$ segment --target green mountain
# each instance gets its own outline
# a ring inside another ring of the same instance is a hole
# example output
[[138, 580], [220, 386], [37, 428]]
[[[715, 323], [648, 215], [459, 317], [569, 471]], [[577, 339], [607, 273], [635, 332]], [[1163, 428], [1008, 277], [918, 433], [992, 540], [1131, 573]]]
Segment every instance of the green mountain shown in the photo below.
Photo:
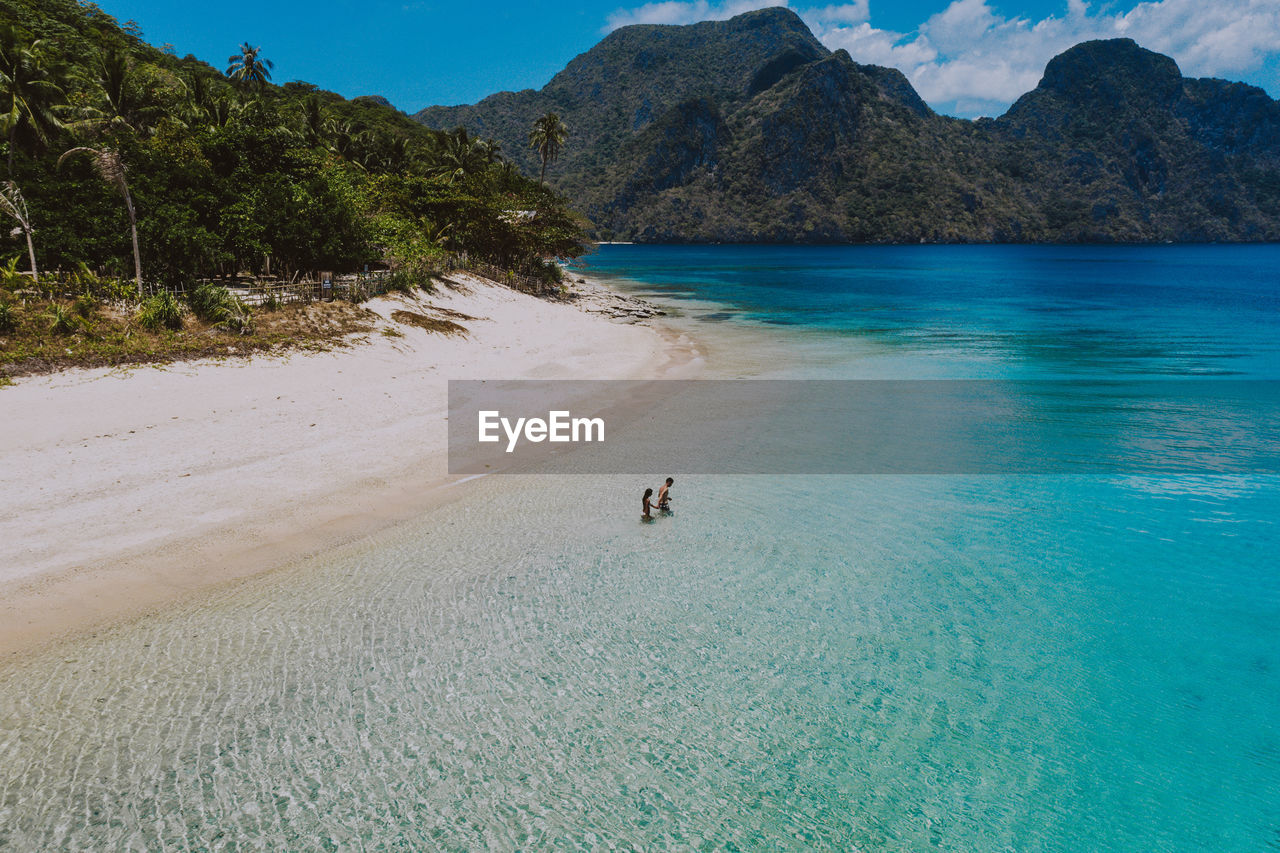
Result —
[[1082, 43], [1051, 60], [1040, 83], [998, 119], [962, 120], [933, 114], [898, 70], [856, 63], [845, 51], [829, 52], [792, 11], [776, 8], [689, 26], [636, 26], [619, 29], [573, 61], [541, 90], [499, 93], [474, 105], [427, 108], [414, 118], [438, 130], [464, 126], [477, 135], [492, 137], [527, 174], [537, 174], [538, 159], [525, 140], [536, 117], [550, 110], [559, 113], [571, 130], [560, 159], [548, 172], [548, 181], [593, 220], [597, 237], [655, 242], [1180, 241], [1280, 240], [1280, 105], [1256, 87], [1213, 79], [1184, 79], [1174, 61], [1125, 39]]

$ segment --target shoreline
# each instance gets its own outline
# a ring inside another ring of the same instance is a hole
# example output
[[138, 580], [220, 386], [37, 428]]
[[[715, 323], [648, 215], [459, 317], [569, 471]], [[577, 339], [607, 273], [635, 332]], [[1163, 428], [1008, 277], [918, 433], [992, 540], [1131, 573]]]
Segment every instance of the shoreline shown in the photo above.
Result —
[[[702, 351], [686, 334], [671, 327], [642, 325], [661, 310], [576, 274], [571, 285], [580, 293], [567, 302], [545, 301], [472, 276], [456, 276], [455, 286], [412, 297], [385, 297], [367, 304], [383, 318], [379, 331], [333, 352], [258, 356], [230, 361], [197, 361], [118, 369], [77, 369], [25, 379], [2, 393], [16, 415], [0, 427], [0, 638], [0, 662], [140, 617], [203, 593], [267, 573], [422, 515], [467, 493], [466, 478], [447, 474], [447, 379], [625, 379], [691, 376], [701, 371]], [[467, 327], [466, 337], [445, 337], [394, 321], [390, 314], [403, 310], [448, 316]]]

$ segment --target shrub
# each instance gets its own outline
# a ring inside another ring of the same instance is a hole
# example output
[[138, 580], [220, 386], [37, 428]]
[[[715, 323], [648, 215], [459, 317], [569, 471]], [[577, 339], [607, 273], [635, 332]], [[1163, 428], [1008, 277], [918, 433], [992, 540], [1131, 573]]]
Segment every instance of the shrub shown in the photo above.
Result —
[[56, 335], [64, 335], [73, 334], [80, 330], [82, 321], [64, 306], [60, 304], [54, 304], [48, 314], [50, 321], [50, 332]]
[[236, 298], [235, 303], [235, 310], [229, 312], [226, 318], [215, 325], [220, 328], [233, 334], [242, 335], [249, 335], [253, 330], [254, 326], [251, 312], [248, 306]]
[[74, 300], [73, 307], [76, 314], [81, 317], [87, 319], [93, 318], [98, 313], [98, 304], [96, 299], [91, 295], [87, 293], [83, 293]]
[[403, 268], [388, 273], [386, 287], [387, 292], [397, 292], [409, 294], [419, 287], [429, 290], [429, 275], [417, 269]]
[[175, 330], [182, 328], [183, 323], [181, 306], [173, 294], [167, 291], [163, 291], [142, 302], [135, 316], [138, 323], [144, 328], [155, 331], [164, 328]]
[[30, 280], [17, 269], [19, 264], [20, 256], [15, 256], [6, 263], [0, 265], [0, 285], [11, 290], [22, 289], [30, 284]]
[[197, 318], [206, 322], [214, 323], [221, 322], [226, 316], [228, 309], [228, 304], [234, 300], [227, 288], [209, 283], [200, 285], [187, 295], [187, 300], [192, 312]]
[[16, 313], [13, 308], [12, 304], [4, 300], [0, 300], [0, 332], [12, 331], [16, 326], [17, 322], [16, 317]]
[[136, 297], [136, 286], [133, 281], [119, 278], [103, 279], [104, 283], [100, 296], [104, 301], [117, 302], [132, 302]]
[[209, 283], [198, 286], [188, 297], [188, 302], [195, 316], [204, 321], [235, 334], [246, 334], [252, 331], [252, 320], [249, 308], [239, 299], [230, 293], [227, 288]]
[[90, 297], [97, 303], [110, 302], [128, 302], [136, 298], [136, 286], [134, 282], [116, 278], [108, 278], [97, 275], [82, 261], [75, 271], [67, 275], [65, 283], [68, 289], [79, 296]]

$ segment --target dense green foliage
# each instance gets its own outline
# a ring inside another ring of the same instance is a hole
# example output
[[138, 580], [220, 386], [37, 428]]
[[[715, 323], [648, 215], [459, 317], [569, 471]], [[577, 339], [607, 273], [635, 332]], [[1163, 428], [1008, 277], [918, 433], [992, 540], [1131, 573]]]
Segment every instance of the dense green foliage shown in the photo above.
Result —
[[1180, 241], [1280, 239], [1280, 105], [1258, 88], [1217, 80], [1184, 79], [1173, 61], [1122, 39], [1078, 45], [1051, 61], [1041, 84], [998, 119], [961, 120], [933, 114], [898, 71], [855, 63], [845, 51], [829, 52], [788, 9], [766, 9], [722, 21], [683, 26], [636, 26], [619, 29], [573, 61], [541, 90], [496, 94], [473, 106], [428, 108], [415, 117], [430, 127], [466, 126], [497, 139], [528, 174], [537, 174], [540, 160], [522, 142], [536, 117], [554, 110], [572, 129], [560, 162], [547, 181], [570, 196], [595, 224], [597, 238], [660, 242]]
[[[505, 163], [497, 146], [460, 130], [430, 131], [376, 98], [345, 99], [305, 83], [270, 84], [272, 66], [254, 45], [242, 44], [224, 73], [190, 56], [179, 58], [145, 43], [134, 25], [122, 27], [97, 7], [72, 0], [0, 0], [0, 165], [27, 205], [40, 270], [88, 268], [114, 277], [134, 279], [135, 249], [146, 284], [184, 288], [197, 280], [246, 272], [287, 276], [312, 270], [355, 270], [382, 263], [406, 276], [422, 276], [461, 254], [545, 278], [557, 275], [552, 258], [579, 255], [585, 246], [581, 223], [560, 197]], [[0, 242], [0, 258], [21, 255], [27, 268], [26, 233], [8, 234], [15, 214], [9, 212]]]

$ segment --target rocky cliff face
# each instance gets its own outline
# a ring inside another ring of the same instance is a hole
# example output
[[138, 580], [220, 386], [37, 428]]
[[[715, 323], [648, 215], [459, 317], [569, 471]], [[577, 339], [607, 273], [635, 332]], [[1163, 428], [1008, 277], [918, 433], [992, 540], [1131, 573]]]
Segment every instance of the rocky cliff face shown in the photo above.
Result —
[[1016, 152], [1025, 165], [1026, 192], [1039, 203], [1052, 234], [1132, 240], [1256, 240], [1277, 238], [1276, 174], [1280, 106], [1259, 89], [1223, 81], [1184, 79], [1172, 59], [1143, 49], [1129, 39], [1081, 43], [1050, 61], [1040, 86], [1017, 101], [993, 126], [993, 139], [1006, 150]]
[[1184, 79], [1174, 61], [1125, 39], [1083, 43], [1052, 59], [1040, 83], [997, 120], [966, 121], [935, 115], [897, 70], [858, 64], [845, 51], [828, 52], [790, 10], [771, 9], [687, 27], [640, 26], [620, 29], [574, 61], [541, 90], [497, 94], [473, 106], [428, 108], [417, 120], [444, 129], [460, 125], [500, 141], [506, 154], [532, 173], [538, 164], [525, 139], [535, 117], [550, 109], [561, 113], [572, 133], [550, 179], [592, 219], [601, 238], [652, 241], [788, 241], [826, 242], [1280, 240], [1280, 105], [1257, 88], [1225, 81]]

